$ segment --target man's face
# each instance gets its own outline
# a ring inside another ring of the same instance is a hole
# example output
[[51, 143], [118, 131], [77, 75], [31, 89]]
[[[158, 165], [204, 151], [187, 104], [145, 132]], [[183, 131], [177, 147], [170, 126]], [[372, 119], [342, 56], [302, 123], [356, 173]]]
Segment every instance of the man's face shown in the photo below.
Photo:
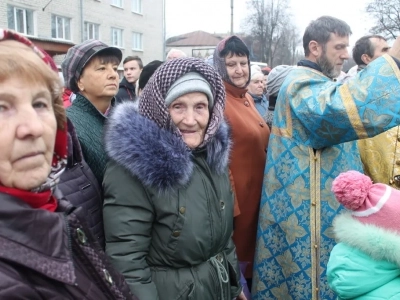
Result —
[[127, 62], [123, 65], [124, 69], [124, 76], [129, 83], [136, 83], [136, 82], [138, 79], [142, 70], [142, 68], [141, 70], [138, 63], [136, 60], [132, 60]]
[[331, 36], [329, 40], [325, 45], [325, 47], [319, 44], [321, 54], [316, 59], [318, 64], [321, 68], [323, 74], [331, 78], [337, 78], [340, 74], [344, 63], [349, 57], [348, 49], [347, 48], [349, 45], [349, 37], [345, 36], [341, 37], [331, 32]]
[[384, 39], [377, 38], [373, 37], [375, 38], [370, 38], [370, 40], [372, 44], [374, 49], [374, 53], [372, 58], [371, 58], [370, 62], [383, 55], [388, 52], [388, 51], [390, 48], [388, 44]]

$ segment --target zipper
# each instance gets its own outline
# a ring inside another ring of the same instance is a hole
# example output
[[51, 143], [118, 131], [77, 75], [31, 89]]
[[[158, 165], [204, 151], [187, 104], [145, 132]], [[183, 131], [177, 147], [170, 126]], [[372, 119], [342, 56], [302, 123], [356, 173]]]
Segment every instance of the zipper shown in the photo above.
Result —
[[214, 247], [214, 238], [215, 234], [214, 227], [214, 221], [212, 215], [211, 199], [210, 196], [209, 192], [207, 188], [207, 184], [203, 174], [202, 174], [201, 170], [197, 164], [196, 163], [196, 167], [201, 175], [201, 179], [203, 184], [204, 190], [206, 194], [207, 203], [208, 213], [210, 219], [210, 223], [211, 241], [211, 249], [215, 248]]
[[[66, 225], [67, 234], [68, 240], [68, 247], [70, 255], [70, 258], [72, 262], [73, 260], [72, 255], [73, 257], [72, 241], [71, 232], [69, 224], [67, 217], [67, 215], [64, 211], [63, 216], [63, 218]], [[74, 285], [77, 286], [79, 286], [75, 278], [75, 282]]]

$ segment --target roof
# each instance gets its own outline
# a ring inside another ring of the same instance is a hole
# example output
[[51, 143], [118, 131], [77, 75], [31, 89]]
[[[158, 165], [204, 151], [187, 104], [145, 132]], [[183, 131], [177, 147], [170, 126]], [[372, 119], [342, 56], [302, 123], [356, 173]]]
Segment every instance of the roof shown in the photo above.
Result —
[[75, 45], [74, 43], [70, 41], [53, 39], [28, 36], [29, 39], [36, 45], [47, 52], [50, 56], [65, 54], [67, 53], [68, 49]]
[[168, 47], [197, 46], [215, 46], [224, 38], [221, 36], [216, 34], [212, 34], [204, 31], [196, 31], [184, 34], [167, 39], [166, 44]]

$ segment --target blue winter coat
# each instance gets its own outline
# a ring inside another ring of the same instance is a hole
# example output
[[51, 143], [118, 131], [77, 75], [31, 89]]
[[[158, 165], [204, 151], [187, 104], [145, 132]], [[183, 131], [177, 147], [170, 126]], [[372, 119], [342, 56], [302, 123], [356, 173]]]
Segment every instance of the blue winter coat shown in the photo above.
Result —
[[346, 299], [363, 300], [378, 300], [389, 299], [394, 300], [400, 299], [400, 236], [393, 232], [371, 225], [365, 225], [353, 218], [347, 213], [336, 218], [334, 228], [335, 234], [340, 242], [333, 249], [328, 264], [327, 269], [328, 283], [338, 296], [338, 300]]

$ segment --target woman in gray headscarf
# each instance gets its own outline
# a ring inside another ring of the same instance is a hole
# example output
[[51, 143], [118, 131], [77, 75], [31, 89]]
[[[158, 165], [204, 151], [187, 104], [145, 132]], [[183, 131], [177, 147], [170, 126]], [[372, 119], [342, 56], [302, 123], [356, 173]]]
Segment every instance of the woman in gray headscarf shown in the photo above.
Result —
[[275, 106], [279, 91], [286, 77], [289, 73], [295, 66], [283, 65], [279, 65], [271, 70], [268, 76], [268, 80], [267, 91], [269, 95], [268, 104], [268, 109], [266, 113], [266, 122], [271, 130], [273, 121]]
[[232, 298], [245, 299], [239, 281], [239, 267], [232, 238], [234, 198], [228, 174], [228, 162], [230, 143], [227, 125], [224, 121], [225, 93], [221, 78], [216, 71], [202, 60], [191, 58], [182, 58], [168, 61], [158, 68], [145, 87], [140, 97], [139, 112], [135, 111], [134, 104], [127, 102], [116, 107], [110, 119], [105, 138], [107, 152], [111, 159], [106, 171], [104, 181], [104, 220], [107, 252], [116, 268], [124, 275], [132, 291], [141, 299], [163, 300], [180, 299], [202, 300], [207, 299], [231, 300]]

